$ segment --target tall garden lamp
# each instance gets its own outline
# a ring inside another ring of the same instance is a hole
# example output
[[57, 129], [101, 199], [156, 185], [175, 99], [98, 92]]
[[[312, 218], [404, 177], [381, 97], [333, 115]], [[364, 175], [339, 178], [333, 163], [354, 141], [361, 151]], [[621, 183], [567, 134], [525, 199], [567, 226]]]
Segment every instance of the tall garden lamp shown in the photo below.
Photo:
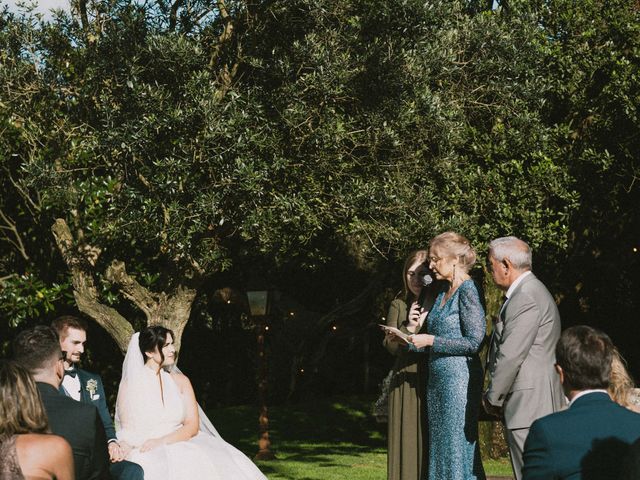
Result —
[[250, 312], [256, 333], [257, 341], [258, 367], [259, 422], [259, 438], [258, 443], [259, 449], [255, 457], [256, 460], [270, 460], [276, 458], [270, 448], [271, 444], [269, 436], [269, 424], [267, 404], [268, 377], [266, 351], [265, 348], [265, 332], [268, 328], [267, 319], [270, 312], [271, 290], [247, 290], [247, 298]]

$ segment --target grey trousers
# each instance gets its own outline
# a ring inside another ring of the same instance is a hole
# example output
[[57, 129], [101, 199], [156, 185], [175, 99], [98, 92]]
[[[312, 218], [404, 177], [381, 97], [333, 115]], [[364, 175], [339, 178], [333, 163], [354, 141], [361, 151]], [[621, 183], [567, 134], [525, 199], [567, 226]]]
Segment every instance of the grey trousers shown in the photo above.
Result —
[[522, 428], [513, 430], [505, 429], [505, 433], [506, 439], [510, 452], [511, 461], [515, 479], [520, 480], [523, 478], [522, 472], [524, 444], [529, 432], [529, 428]]

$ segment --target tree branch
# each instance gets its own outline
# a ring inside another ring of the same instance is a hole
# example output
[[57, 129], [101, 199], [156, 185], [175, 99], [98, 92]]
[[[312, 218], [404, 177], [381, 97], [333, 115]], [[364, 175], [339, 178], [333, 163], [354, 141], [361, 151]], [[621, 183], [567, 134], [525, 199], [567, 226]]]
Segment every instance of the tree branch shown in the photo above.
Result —
[[114, 309], [103, 304], [99, 300], [98, 292], [90, 270], [91, 266], [86, 258], [74, 249], [74, 240], [70, 230], [64, 219], [57, 219], [51, 227], [57, 246], [71, 274], [74, 296], [79, 310], [95, 320], [100, 325], [113, 337], [122, 352], [125, 352], [130, 338], [134, 332], [131, 324]]
[[0, 208], [0, 217], [6, 226], [0, 226], [0, 230], [7, 230], [12, 233], [15, 238], [15, 241], [10, 238], [8, 234], [4, 234], [8, 242], [14, 245], [24, 260], [29, 261], [30, 258], [26, 250], [24, 243], [18, 230], [15, 222], [9, 217]]
[[124, 262], [114, 260], [105, 273], [105, 278], [117, 286], [120, 293], [135, 305], [145, 314], [148, 325], [162, 325], [174, 331], [174, 343], [179, 350], [182, 334], [189, 319], [193, 302], [197, 294], [198, 289], [180, 285], [169, 295], [163, 292], [156, 294], [140, 284], [137, 280], [126, 272], [126, 267]]
[[89, 23], [87, 11], [87, 0], [75, 0], [71, 2], [73, 8], [79, 16], [81, 21], [82, 28], [85, 34], [88, 32], [89, 27]]
[[10, 182], [20, 195], [25, 201], [25, 206], [29, 211], [31, 215], [35, 217], [37, 212], [38, 214], [41, 209], [39, 203], [39, 198], [37, 204], [14, 179], [10, 172], [8, 168], [4, 168], [5, 172], [6, 172]]
[[141, 285], [132, 277], [127, 273], [125, 263], [121, 261], [114, 260], [105, 273], [105, 278], [112, 283], [118, 285], [119, 289], [123, 296], [129, 300], [145, 313], [148, 321], [151, 322], [157, 304], [157, 300], [149, 290]]
[[[211, 53], [210, 66], [214, 67], [216, 62], [219, 58], [223, 45], [230, 41], [232, 37], [234, 29], [234, 24], [232, 18], [229, 13], [226, 6], [225, 0], [217, 0], [216, 3], [220, 16], [225, 24], [222, 32], [219, 36], [216, 44]], [[225, 91], [228, 84], [228, 66], [224, 67], [222, 74]]]
[[17, 274], [13, 273], [2, 277], [0, 277], [0, 284], [1, 284], [10, 279], [17, 276]]
[[179, 8], [181, 4], [181, 0], [174, 0], [176, 1], [172, 3], [170, 11], [169, 26], [169, 30], [170, 32], [174, 32], [177, 24], [177, 13]]

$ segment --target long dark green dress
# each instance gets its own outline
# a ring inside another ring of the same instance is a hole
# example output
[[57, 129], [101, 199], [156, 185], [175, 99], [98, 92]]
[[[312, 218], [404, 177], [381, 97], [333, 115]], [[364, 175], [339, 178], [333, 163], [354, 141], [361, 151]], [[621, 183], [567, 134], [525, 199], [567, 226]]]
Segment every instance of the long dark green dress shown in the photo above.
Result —
[[[426, 354], [408, 351], [402, 344], [384, 341], [384, 346], [389, 352], [397, 357], [393, 368], [394, 374], [390, 384], [388, 426], [388, 480], [419, 480], [427, 477], [427, 467], [428, 449], [425, 443], [428, 439], [425, 402], [426, 395], [427, 367]], [[397, 299], [392, 302], [388, 312], [386, 324], [398, 328], [404, 332], [409, 333], [403, 324], [407, 316], [407, 305], [404, 300]]]

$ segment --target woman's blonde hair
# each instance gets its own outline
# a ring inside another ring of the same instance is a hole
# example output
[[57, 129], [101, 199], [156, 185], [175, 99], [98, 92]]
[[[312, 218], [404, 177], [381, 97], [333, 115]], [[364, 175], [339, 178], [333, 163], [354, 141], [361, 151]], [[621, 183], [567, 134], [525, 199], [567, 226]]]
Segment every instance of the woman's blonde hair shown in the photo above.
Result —
[[407, 257], [404, 263], [403, 270], [403, 274], [404, 296], [405, 300], [409, 301], [409, 296], [412, 295], [407, 282], [407, 273], [410, 267], [416, 262], [420, 262], [426, 264], [428, 256], [428, 251], [423, 249], [412, 251]]
[[439, 234], [431, 240], [429, 246], [430, 250], [437, 249], [449, 258], [458, 258], [458, 264], [463, 271], [468, 272], [475, 263], [477, 258], [476, 252], [470, 244], [469, 240], [463, 236], [457, 233], [449, 231]]
[[610, 395], [615, 402], [623, 406], [628, 407], [631, 403], [630, 395], [635, 386], [633, 379], [626, 369], [626, 362], [617, 349], [614, 348], [613, 352], [610, 379], [609, 390]]
[[26, 369], [14, 361], [1, 360], [0, 365], [0, 434], [12, 435], [26, 433], [49, 433], [49, 427], [47, 418], [39, 392], [34, 381]]

